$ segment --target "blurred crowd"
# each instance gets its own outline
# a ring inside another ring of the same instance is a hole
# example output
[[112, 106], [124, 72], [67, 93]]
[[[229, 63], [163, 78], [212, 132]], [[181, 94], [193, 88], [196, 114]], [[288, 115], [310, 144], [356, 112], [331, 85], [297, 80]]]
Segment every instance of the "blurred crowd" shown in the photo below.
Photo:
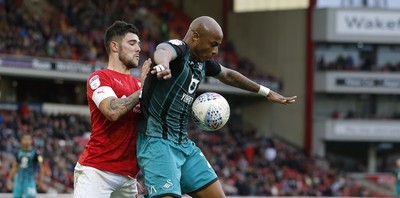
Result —
[[[300, 151], [276, 139], [258, 135], [256, 130], [242, 122], [240, 115], [233, 115], [227, 126], [219, 132], [203, 132], [191, 123], [189, 130], [190, 136], [202, 150], [218, 174], [227, 195], [292, 196], [373, 196], [380, 195], [363, 187], [342, 173], [336, 168], [330, 167], [326, 160], [308, 157]], [[38, 189], [42, 192], [64, 193], [73, 191], [73, 170], [79, 156], [88, 140], [90, 129], [90, 121], [88, 116], [68, 114], [51, 115], [34, 111], [20, 111], [0, 110], [0, 135], [1, 139], [0, 148], [0, 192], [11, 192], [5, 187], [12, 161], [15, 159], [14, 155], [19, 146], [19, 138], [22, 133], [31, 133], [34, 138], [34, 147], [44, 156], [44, 172], [47, 179], [46, 189]], [[139, 180], [143, 178], [139, 175]]]
[[204, 133], [194, 126], [190, 127], [191, 137], [202, 150], [205, 155], [216, 171], [223, 184], [224, 189], [227, 195], [281, 196], [358, 196], [365, 197], [378, 195], [377, 193], [362, 186], [352, 179], [347, 177], [345, 173], [341, 171], [340, 167], [334, 167], [325, 159], [315, 158], [307, 156], [299, 149], [293, 147], [275, 138], [268, 137], [261, 135], [253, 128], [242, 122], [240, 115], [230, 117], [229, 126], [225, 127], [218, 133]]
[[340, 111], [334, 110], [336, 111], [332, 111], [330, 115], [330, 118], [335, 119], [365, 119], [384, 120], [391, 120], [396, 119], [394, 120], [400, 119], [400, 113], [396, 112], [395, 113], [381, 114], [376, 114], [366, 115], [366, 113], [358, 111], [350, 110], [344, 111]]
[[355, 63], [354, 58], [350, 55], [340, 55], [336, 57], [336, 60], [332, 61], [325, 61], [323, 57], [321, 57], [318, 59], [316, 64], [319, 71], [363, 71], [386, 72], [396, 72], [400, 71], [400, 62], [391, 63], [391, 62], [381, 65], [376, 64], [374, 59], [371, 54], [369, 55], [364, 55], [361, 59], [361, 63], [357, 64]]
[[[0, 43], [0, 54], [10, 54], [78, 60], [94, 63], [98, 61], [106, 61], [107, 57], [103, 42], [103, 35], [106, 28], [116, 20], [122, 20], [134, 24], [141, 33], [140, 37], [142, 42], [142, 52], [141, 62], [151, 57], [157, 44], [172, 38], [183, 38], [190, 23], [190, 20], [185, 13], [166, 0], [149, 0], [111, 1], [88, 0], [44, 1], [2, 0], [0, 4], [0, 40], [5, 41]], [[241, 58], [236, 54], [234, 46], [228, 41], [224, 41], [221, 46], [219, 54], [217, 58], [224, 66], [238, 70], [245, 75], [254, 77], [264, 80], [276, 80], [274, 76], [257, 71], [254, 63], [245, 58]]]
[[[15, 159], [16, 152], [19, 148], [19, 141], [22, 134], [27, 133], [32, 134], [34, 141], [33, 147], [44, 157], [44, 176], [52, 180], [48, 184], [48, 189], [38, 189], [41, 191], [54, 190], [67, 192], [73, 185], [73, 170], [79, 156], [88, 140], [86, 135], [90, 130], [90, 118], [86, 116], [67, 114], [51, 115], [45, 114], [35, 111], [21, 111], [0, 110], [0, 137], [2, 141], [0, 143], [0, 192], [8, 192], [6, 184], [9, 173], [11, 169], [12, 163]], [[61, 189], [56, 186], [51, 186], [60, 183]]]
[[[98, 0], [32, 1], [16, 0], [0, 0], [0, 54], [10, 54], [86, 61], [92, 63], [99, 61], [106, 61], [107, 56], [103, 44], [104, 30], [117, 19], [135, 24], [141, 32], [142, 50], [142, 61], [151, 56], [157, 44], [171, 38], [183, 38], [190, 20], [181, 10], [164, 0], [102, 1]], [[257, 131], [241, 122], [240, 116], [234, 116], [220, 133], [204, 133], [191, 124], [189, 132], [192, 139], [196, 142], [215, 169], [228, 195], [296, 196], [300, 195], [313, 196], [373, 196], [378, 194], [363, 187], [337, 170], [320, 165], [321, 160], [308, 157], [299, 150], [291, 147], [276, 139], [257, 135]], [[71, 114], [51, 115], [36, 111], [22, 110], [24, 111], [0, 110], [0, 188], [0, 192], [9, 192], [6, 186], [7, 179], [16, 150], [19, 146], [19, 138], [22, 133], [31, 133], [34, 138], [34, 146], [44, 157], [45, 177], [49, 178], [46, 189], [38, 189], [43, 192], [71, 192], [73, 184], [73, 169], [87, 141], [90, 130], [90, 119], [86, 116]], [[245, 75], [267, 80], [276, 80], [273, 76], [257, 71], [255, 66], [250, 60], [238, 56], [232, 43], [224, 40], [217, 58], [224, 66], [238, 70]]]

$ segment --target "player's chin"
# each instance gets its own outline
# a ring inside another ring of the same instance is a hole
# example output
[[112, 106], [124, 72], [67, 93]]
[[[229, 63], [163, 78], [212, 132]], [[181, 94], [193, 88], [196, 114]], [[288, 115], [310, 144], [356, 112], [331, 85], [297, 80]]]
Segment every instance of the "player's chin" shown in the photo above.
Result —
[[131, 69], [132, 68], [137, 68], [139, 64], [137, 63], [139, 62], [133, 62], [130, 64], [126, 66]]
[[202, 58], [201, 59], [202, 62], [208, 61], [212, 59], [212, 57], [204, 57]]

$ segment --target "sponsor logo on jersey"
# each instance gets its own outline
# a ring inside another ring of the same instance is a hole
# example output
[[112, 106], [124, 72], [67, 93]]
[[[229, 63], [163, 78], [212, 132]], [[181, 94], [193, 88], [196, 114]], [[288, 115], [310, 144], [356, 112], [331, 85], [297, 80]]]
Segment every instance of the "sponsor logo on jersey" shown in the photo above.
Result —
[[115, 77], [114, 80], [115, 81], [121, 85], [122, 85], [122, 84], [121, 80], [117, 80]]
[[100, 86], [100, 77], [97, 75], [93, 76], [92, 78], [90, 78], [89, 82], [91, 89], [95, 90], [96, 89]]
[[97, 94], [98, 95], [103, 94], [101, 95], [105, 94], [106, 94], [106, 93], [103, 87], [99, 87], [101, 88], [96, 89], [93, 94], [93, 95]]
[[185, 103], [190, 105], [193, 101], [193, 97], [184, 93], [183, 94], [181, 100]]

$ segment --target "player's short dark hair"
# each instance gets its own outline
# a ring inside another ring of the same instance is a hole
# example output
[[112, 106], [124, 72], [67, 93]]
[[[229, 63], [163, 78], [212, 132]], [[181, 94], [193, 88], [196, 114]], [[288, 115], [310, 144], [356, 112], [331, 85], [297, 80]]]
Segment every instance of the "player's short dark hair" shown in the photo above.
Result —
[[109, 44], [110, 44], [112, 40], [121, 39], [128, 33], [133, 33], [139, 36], [139, 30], [132, 24], [127, 23], [123, 21], [115, 21], [112, 25], [107, 28], [104, 37], [104, 42], [105, 48], [107, 53], [110, 54], [110, 48]]

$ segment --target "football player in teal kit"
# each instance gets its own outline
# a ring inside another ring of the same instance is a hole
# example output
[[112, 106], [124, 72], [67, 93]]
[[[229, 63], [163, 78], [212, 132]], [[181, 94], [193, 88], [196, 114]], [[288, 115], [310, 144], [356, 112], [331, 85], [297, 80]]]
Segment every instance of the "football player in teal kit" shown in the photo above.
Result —
[[400, 159], [397, 159], [396, 162], [396, 167], [394, 171], [393, 170], [394, 186], [394, 193], [393, 195], [397, 197], [400, 197]]
[[16, 160], [10, 173], [9, 179], [9, 183], [13, 189], [13, 198], [35, 198], [37, 193], [35, 177], [38, 172], [38, 182], [39, 186], [42, 186], [42, 157], [32, 147], [33, 139], [32, 141], [32, 136], [28, 134], [24, 134], [21, 138], [21, 148], [17, 152], [16, 156]]
[[185, 193], [195, 197], [226, 197], [215, 172], [198, 147], [188, 137], [187, 128], [189, 113], [199, 84], [205, 76], [215, 77], [225, 84], [260, 94], [268, 100], [283, 104], [290, 104], [294, 102], [296, 97], [284, 97], [273, 91], [252, 81], [238, 72], [222, 66], [216, 61], [212, 59], [218, 52], [218, 48], [222, 41], [223, 35], [222, 30], [218, 23], [210, 17], [203, 16], [195, 19], [191, 24], [184, 40], [175, 39], [159, 44], [154, 54], [155, 65], [145, 80], [141, 102], [141, 108], [146, 120], [146, 130], [139, 134], [137, 145], [139, 166], [145, 178], [145, 184], [149, 192], [149, 197], [180, 197]]

